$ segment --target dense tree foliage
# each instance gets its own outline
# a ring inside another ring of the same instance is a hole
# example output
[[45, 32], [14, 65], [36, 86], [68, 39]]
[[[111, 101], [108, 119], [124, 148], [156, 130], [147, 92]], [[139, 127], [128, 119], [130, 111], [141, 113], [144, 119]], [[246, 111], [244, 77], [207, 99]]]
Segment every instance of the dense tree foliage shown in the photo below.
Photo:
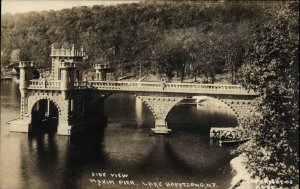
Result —
[[246, 87], [256, 90], [260, 95], [260, 100], [258, 110], [257, 118], [252, 118], [246, 127], [251, 129], [253, 140], [242, 149], [248, 157], [247, 168], [252, 172], [254, 177], [257, 177], [263, 180], [268, 178], [269, 182], [260, 185], [263, 188], [273, 186], [274, 188], [289, 187], [299, 184], [299, 98], [299, 21], [298, 23], [299, 6], [298, 2], [292, 2], [290, 3], [283, 3], [268, 10], [269, 14], [269, 22], [263, 25], [257, 25], [255, 33], [253, 37], [253, 47], [249, 53], [248, 58], [248, 63], [243, 65], [241, 77]]
[[[171, 77], [170, 71], [178, 72], [182, 76], [205, 75], [210, 78], [210, 82], [214, 82], [214, 75], [222, 69], [228, 70], [234, 74], [240, 63], [241, 51], [233, 46], [229, 48], [225, 45], [231, 44], [230, 40], [237, 40], [235, 45], [245, 45], [244, 41], [235, 37], [240, 28], [251, 28], [247, 26], [262, 18], [262, 9], [254, 4], [232, 3], [221, 3], [217, 4], [205, 3], [171, 3], [145, 2], [112, 6], [81, 7], [56, 11], [34, 12], [13, 15], [9, 14], [1, 15], [1, 51], [2, 65], [7, 65], [12, 55], [19, 51], [20, 60], [32, 60], [41, 66], [50, 66], [50, 47], [53, 42], [57, 47], [63, 43], [74, 44], [78, 47], [83, 44], [88, 53], [89, 59], [87, 63], [87, 67], [99, 61], [107, 61], [115, 68], [117, 75], [135, 72], [140, 64], [146, 67], [143, 71], [149, 70], [162, 72]], [[160, 43], [164, 41], [174, 41], [173, 46], [167, 49]], [[190, 42], [182, 49], [179, 44], [186, 43]], [[224, 49], [228, 50], [224, 56]], [[164, 55], [168, 57], [168, 60], [164, 59]]]

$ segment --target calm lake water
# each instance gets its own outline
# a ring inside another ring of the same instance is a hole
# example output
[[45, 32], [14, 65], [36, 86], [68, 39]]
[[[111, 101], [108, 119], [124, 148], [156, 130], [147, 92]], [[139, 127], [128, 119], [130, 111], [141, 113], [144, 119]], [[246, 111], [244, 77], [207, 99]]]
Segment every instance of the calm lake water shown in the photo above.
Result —
[[[105, 102], [105, 111], [109, 121], [102, 134], [96, 134], [73, 138], [46, 133], [31, 135], [24, 133], [9, 133], [9, 127], [5, 122], [19, 117], [20, 96], [17, 84], [11, 81], [1, 81], [1, 123], [0, 168], [0, 189], [48, 189], [114, 188], [180, 188], [178, 183], [186, 183], [192, 188], [204, 188], [203, 184], [215, 185], [221, 189], [229, 188], [231, 180], [235, 174], [230, 165], [230, 161], [233, 157], [230, 153], [231, 147], [220, 147], [209, 140], [209, 127], [233, 126], [237, 123], [235, 117], [229, 112], [224, 111], [224, 108], [213, 105], [207, 106], [202, 106], [183, 104], [174, 107], [168, 117], [168, 125], [175, 132], [169, 137], [147, 135], [154, 124], [153, 115], [147, 107], [133, 96], [122, 94], [116, 94], [107, 98]], [[111, 175], [116, 173], [127, 178], [117, 178]], [[200, 187], [192, 187], [193, 183]], [[182, 184], [181, 188], [185, 188]]]

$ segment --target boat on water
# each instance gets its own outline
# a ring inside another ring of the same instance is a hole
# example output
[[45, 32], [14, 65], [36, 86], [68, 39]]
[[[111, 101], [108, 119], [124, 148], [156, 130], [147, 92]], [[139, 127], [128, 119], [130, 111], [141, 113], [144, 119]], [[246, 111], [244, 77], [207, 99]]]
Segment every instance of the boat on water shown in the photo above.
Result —
[[239, 138], [237, 139], [223, 139], [219, 140], [219, 144], [222, 145], [234, 145], [243, 143], [250, 140], [250, 138]]
[[234, 136], [230, 136], [232, 137], [230, 139], [235, 136], [237, 137], [235, 138], [240, 138], [241, 134], [239, 130], [237, 128], [231, 127], [211, 127], [210, 132], [210, 138], [217, 139], [228, 139], [229, 135], [233, 135], [234, 133]]

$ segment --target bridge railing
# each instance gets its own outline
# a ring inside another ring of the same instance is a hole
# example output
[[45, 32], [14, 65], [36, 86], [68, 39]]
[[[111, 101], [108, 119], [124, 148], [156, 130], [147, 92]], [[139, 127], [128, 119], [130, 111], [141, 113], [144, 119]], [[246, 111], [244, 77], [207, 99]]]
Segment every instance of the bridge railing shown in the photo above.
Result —
[[195, 94], [193, 93], [220, 94], [227, 94], [250, 95], [255, 93], [249, 92], [239, 85], [235, 85], [213, 84], [201, 84], [179, 83], [172, 83], [150, 82], [131, 82], [109, 81], [89, 81], [89, 85], [100, 90], [108, 90], [131, 91], [136, 91], [159, 92], [171, 92], [184, 93], [188, 93]]
[[86, 81], [75, 81], [74, 84], [74, 89], [86, 89], [88, 85], [88, 82]]
[[36, 80], [31, 80], [29, 81], [29, 85], [28, 89], [40, 89], [55, 90], [59, 90], [61, 87], [61, 81], [52, 80], [38, 79]]
[[123, 82], [117, 81], [113, 82], [109, 81], [89, 81], [90, 86], [98, 89], [113, 90], [120, 90], [139, 91], [145, 91], [158, 90], [162, 87], [161, 86], [159, 83], [145, 82]]
[[[133, 82], [111, 81], [75, 81], [72, 89], [84, 89], [92, 87], [100, 90], [123, 91], [129, 91], [152, 92], [162, 92], [179, 93], [198, 94], [196, 93], [203, 94], [217, 94], [240, 95], [257, 95], [253, 92], [249, 92], [239, 85], [210, 84], [201, 84], [179, 83], [172, 83], [150, 82]], [[30, 80], [28, 89], [53, 90], [61, 90], [61, 81], [53, 80], [37, 79], [39, 80]]]

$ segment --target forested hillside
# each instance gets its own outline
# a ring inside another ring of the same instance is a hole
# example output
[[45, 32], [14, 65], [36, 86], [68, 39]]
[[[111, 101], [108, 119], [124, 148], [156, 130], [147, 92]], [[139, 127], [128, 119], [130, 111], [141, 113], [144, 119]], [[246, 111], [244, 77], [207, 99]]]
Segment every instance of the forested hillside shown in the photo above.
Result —
[[234, 83], [236, 71], [243, 61], [244, 56], [247, 52], [248, 42], [252, 32], [252, 26], [257, 22], [263, 22], [264, 12], [260, 5], [253, 3], [221, 3], [217, 4], [209, 3], [171, 3], [143, 3], [126, 4], [115, 6], [103, 6], [81, 7], [56, 11], [32, 12], [24, 14], [9, 14], [1, 15], [1, 47], [2, 65], [8, 65], [10, 60], [33, 60], [40, 66], [50, 66], [50, 47], [53, 42], [57, 48], [63, 44], [67, 45], [74, 44], [78, 47], [84, 45], [88, 54], [88, 59], [86, 63], [86, 68], [95, 63], [106, 61], [116, 70], [116, 74], [138, 73], [139, 66], [141, 64], [143, 73], [150, 72], [155, 74], [162, 73], [171, 78], [176, 74], [179, 78], [200, 76], [207, 82], [214, 82], [215, 74], [226, 72], [230, 73]]

